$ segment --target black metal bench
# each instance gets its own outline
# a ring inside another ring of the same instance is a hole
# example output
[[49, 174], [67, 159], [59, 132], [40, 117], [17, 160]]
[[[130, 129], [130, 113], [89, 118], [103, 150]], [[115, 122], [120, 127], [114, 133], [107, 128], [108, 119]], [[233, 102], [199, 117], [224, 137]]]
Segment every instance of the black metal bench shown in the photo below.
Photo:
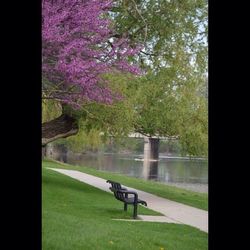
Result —
[[[133, 217], [135, 220], [137, 217], [137, 210], [138, 204], [141, 204], [147, 206], [147, 205], [146, 201], [141, 200], [138, 198], [138, 194], [134, 191], [127, 190], [126, 188], [122, 187], [120, 183], [109, 180], [106, 181], [106, 182], [111, 184], [110, 190], [113, 192], [116, 199], [123, 202], [124, 204], [124, 211], [127, 211], [127, 205], [130, 204], [134, 206]], [[129, 195], [132, 195], [132, 197], [129, 197]]]

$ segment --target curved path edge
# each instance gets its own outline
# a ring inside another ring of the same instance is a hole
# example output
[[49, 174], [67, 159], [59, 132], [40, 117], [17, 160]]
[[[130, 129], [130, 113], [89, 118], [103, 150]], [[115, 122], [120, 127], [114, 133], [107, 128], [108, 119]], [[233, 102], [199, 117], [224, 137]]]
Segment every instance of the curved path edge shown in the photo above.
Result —
[[[180, 203], [163, 198], [146, 192], [123, 185], [125, 187], [129, 189], [137, 192], [139, 198], [146, 201], [149, 209], [162, 213], [165, 216], [155, 216], [154, 220], [153, 216], [149, 216], [139, 215], [139, 218], [146, 221], [162, 222], [177, 223], [186, 224], [197, 228], [205, 232], [208, 232], [208, 212], [204, 210], [196, 208]], [[58, 172], [80, 181], [88, 184], [104, 191], [111, 193], [109, 189], [109, 185], [105, 179], [74, 170], [70, 170], [54, 168], [47, 168]]]

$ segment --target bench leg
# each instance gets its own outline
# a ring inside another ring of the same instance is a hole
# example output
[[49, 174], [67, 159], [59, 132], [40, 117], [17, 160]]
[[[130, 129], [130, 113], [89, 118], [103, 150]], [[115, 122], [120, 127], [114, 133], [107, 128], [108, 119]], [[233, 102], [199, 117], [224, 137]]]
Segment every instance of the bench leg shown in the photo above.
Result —
[[124, 203], [124, 211], [127, 211], [127, 203]]
[[137, 204], [134, 204], [134, 208], [133, 217], [135, 220], [137, 217]]

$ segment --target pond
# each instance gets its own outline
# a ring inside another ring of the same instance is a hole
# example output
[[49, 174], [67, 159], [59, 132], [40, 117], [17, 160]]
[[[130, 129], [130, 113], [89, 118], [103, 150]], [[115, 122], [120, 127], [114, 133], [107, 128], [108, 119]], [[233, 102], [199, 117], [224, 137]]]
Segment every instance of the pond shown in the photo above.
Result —
[[208, 161], [203, 159], [190, 159], [178, 157], [171, 157], [160, 154], [159, 162], [149, 162], [147, 165], [143, 160], [143, 155], [130, 154], [129, 155], [113, 153], [91, 154], [75, 154], [68, 152], [65, 162], [74, 165], [85, 166], [94, 168], [98, 170], [122, 174], [129, 176], [155, 181], [188, 189], [199, 192], [208, 192]]

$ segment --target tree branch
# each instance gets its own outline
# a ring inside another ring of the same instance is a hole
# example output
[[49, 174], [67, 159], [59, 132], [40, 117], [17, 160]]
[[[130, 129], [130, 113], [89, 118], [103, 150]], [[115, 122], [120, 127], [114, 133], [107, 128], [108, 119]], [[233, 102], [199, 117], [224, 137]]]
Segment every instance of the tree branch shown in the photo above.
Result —
[[42, 146], [44, 146], [48, 143], [60, 138], [64, 138], [78, 133], [78, 127], [77, 120], [73, 117], [66, 114], [62, 114], [62, 115], [55, 119], [48, 122], [43, 123], [42, 126]]
[[144, 18], [141, 13], [141, 12], [138, 8], [136, 2], [133, 0], [132, 0], [135, 6], [135, 8], [137, 12], [141, 18], [143, 22], [145, 25], [145, 34], [143, 43], [145, 44], [147, 37], [147, 33], [148, 27], [146, 22]]

